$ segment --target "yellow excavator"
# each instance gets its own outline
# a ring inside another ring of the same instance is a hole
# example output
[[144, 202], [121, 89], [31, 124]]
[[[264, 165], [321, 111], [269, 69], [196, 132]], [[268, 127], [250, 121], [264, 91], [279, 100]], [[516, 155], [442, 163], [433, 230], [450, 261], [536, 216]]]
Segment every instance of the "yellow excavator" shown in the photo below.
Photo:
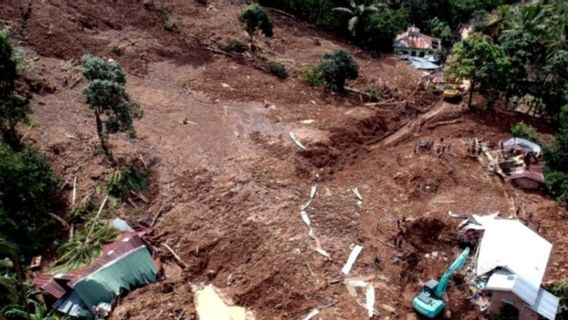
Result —
[[444, 90], [442, 94], [444, 100], [448, 102], [455, 103], [456, 103], [460, 102], [462, 98], [462, 94], [460, 90], [459, 90], [457, 86], [449, 86], [444, 89]]

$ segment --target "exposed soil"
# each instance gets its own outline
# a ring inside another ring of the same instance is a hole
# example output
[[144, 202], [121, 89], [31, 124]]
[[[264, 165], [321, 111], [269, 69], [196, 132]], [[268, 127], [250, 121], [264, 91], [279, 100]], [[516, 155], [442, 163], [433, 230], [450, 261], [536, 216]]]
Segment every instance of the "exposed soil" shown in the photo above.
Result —
[[[439, 97], [420, 88], [421, 74], [393, 55], [374, 58], [338, 38], [272, 11], [275, 27], [274, 39], [258, 38], [262, 58], [218, 54], [228, 38], [246, 41], [237, 17], [245, 1], [213, 0], [206, 7], [197, 1], [167, 0], [122, 1], [53, 0], [33, 1], [7, 0], [0, 7], [0, 21], [10, 24], [24, 52], [24, 80], [33, 96], [33, 127], [21, 126], [25, 142], [45, 152], [67, 185], [61, 192], [70, 193], [69, 181], [78, 176], [80, 196], [93, 191], [111, 171], [100, 154], [96, 153], [97, 141], [93, 116], [84, 103], [82, 90], [85, 85], [77, 61], [86, 52], [108, 56], [119, 61], [127, 70], [129, 94], [144, 108], [144, 117], [136, 123], [137, 141], [121, 135], [110, 138], [113, 149], [122, 162], [140, 161], [152, 170], [151, 184], [144, 193], [149, 203], [133, 198], [115, 212], [134, 223], [149, 222], [160, 213], [152, 239], [172, 246], [188, 267], [184, 270], [164, 251], [164, 275], [159, 282], [131, 292], [119, 302], [111, 319], [197, 319], [191, 284], [212, 283], [237, 304], [253, 312], [256, 319], [299, 319], [318, 306], [324, 319], [364, 319], [367, 313], [348, 292], [339, 273], [355, 243], [364, 247], [349, 276], [371, 278], [377, 289], [376, 307], [379, 319], [403, 319], [412, 312], [410, 301], [420, 288], [420, 281], [439, 276], [460, 250], [455, 239], [457, 223], [447, 212], [484, 213], [499, 211], [507, 217], [518, 207], [533, 214], [532, 226], [555, 245], [545, 281], [566, 279], [568, 260], [566, 229], [568, 214], [546, 196], [515, 189], [486, 172], [477, 162], [466, 156], [466, 145], [474, 136], [494, 144], [507, 137], [510, 125], [519, 117], [501, 112], [479, 115], [440, 101]], [[340, 95], [304, 85], [296, 70], [315, 63], [323, 53], [342, 47], [350, 48], [361, 67], [361, 77], [348, 85], [361, 91], [373, 85], [382, 89], [388, 103], [369, 107], [355, 94]], [[310, 186], [317, 184], [319, 193], [307, 211], [322, 247], [331, 254], [331, 261], [316, 252], [300, 215], [300, 206], [308, 200]], [[449, 290], [449, 319], [473, 319], [477, 317], [461, 287]], [[413, 151], [419, 141], [442, 139], [453, 147], [440, 158], [432, 153], [417, 154]], [[283, 82], [261, 69], [265, 59], [280, 61], [288, 66], [291, 76]], [[404, 217], [408, 220], [401, 249], [394, 249], [391, 244], [398, 231], [396, 221]], [[301, 151], [289, 137], [292, 130], [307, 148]], [[351, 188], [357, 187], [364, 199], [359, 207]], [[163, 27], [168, 20], [176, 25], [171, 33]], [[435, 250], [438, 258], [425, 257]]]

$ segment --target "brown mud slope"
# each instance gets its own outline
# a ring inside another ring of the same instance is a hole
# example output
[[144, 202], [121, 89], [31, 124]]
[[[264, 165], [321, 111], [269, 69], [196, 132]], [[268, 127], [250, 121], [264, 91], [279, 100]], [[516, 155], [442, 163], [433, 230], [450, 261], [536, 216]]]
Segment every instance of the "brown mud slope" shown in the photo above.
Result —
[[[122, 135], [110, 139], [116, 154], [123, 161], [140, 161], [152, 171], [151, 184], [144, 193], [149, 203], [135, 198], [117, 208], [116, 213], [133, 222], [150, 222], [159, 214], [152, 240], [170, 245], [188, 266], [183, 271], [167, 251], [163, 251], [164, 275], [159, 282], [126, 295], [115, 309], [111, 319], [197, 319], [191, 284], [212, 283], [234, 302], [255, 313], [256, 319], [299, 319], [318, 306], [324, 319], [364, 319], [366, 311], [344, 286], [340, 271], [355, 243], [364, 247], [348, 277], [367, 279], [375, 284], [377, 319], [404, 319], [411, 311], [410, 302], [423, 280], [440, 275], [459, 250], [455, 238], [457, 221], [446, 215], [449, 210], [467, 213], [484, 213], [498, 210], [507, 216], [518, 206], [534, 214], [533, 228], [540, 226], [540, 233], [555, 244], [546, 281], [566, 278], [566, 212], [542, 195], [525, 193], [499, 181], [466, 156], [466, 144], [473, 136], [495, 143], [506, 136], [515, 117], [498, 113], [488, 117], [465, 113], [459, 106], [444, 104], [434, 95], [418, 88], [421, 75], [393, 55], [375, 59], [339, 39], [274, 11], [275, 35], [272, 40], [259, 39], [263, 58], [233, 57], [218, 53], [228, 39], [245, 39], [237, 17], [245, 1], [213, 0], [206, 6], [193, 1], [169, 0], [122, 1], [52, 0], [36, 1], [10, 0], [0, 6], [0, 21], [10, 24], [24, 52], [24, 80], [33, 96], [33, 126], [20, 128], [25, 142], [45, 151], [66, 183], [64, 197], [70, 192], [69, 182], [78, 177], [80, 196], [98, 190], [110, 170], [97, 150], [93, 116], [85, 105], [81, 90], [85, 86], [77, 61], [87, 51], [117, 59], [128, 71], [128, 90], [144, 109], [144, 118], [135, 123], [139, 138], [133, 141]], [[383, 89], [388, 100], [376, 106], [365, 106], [357, 96], [336, 94], [305, 86], [295, 71], [317, 61], [323, 53], [342, 47], [351, 49], [361, 67], [361, 77], [349, 85], [361, 91], [372, 85]], [[316, 252], [300, 215], [300, 205], [307, 201], [311, 185], [317, 184], [319, 192], [307, 212], [322, 248], [331, 254], [331, 261]], [[474, 319], [476, 315], [464, 299], [467, 295], [457, 287], [449, 291], [451, 319]], [[453, 148], [443, 156], [414, 153], [415, 144], [422, 140], [443, 138]], [[264, 60], [277, 60], [288, 66], [291, 76], [282, 82], [263, 70]], [[398, 220], [405, 216], [409, 220], [400, 250], [392, 247]], [[307, 147], [303, 152], [290, 140], [290, 131]], [[357, 187], [364, 200], [359, 205], [351, 189]], [[174, 31], [165, 31], [166, 22], [174, 24]]]

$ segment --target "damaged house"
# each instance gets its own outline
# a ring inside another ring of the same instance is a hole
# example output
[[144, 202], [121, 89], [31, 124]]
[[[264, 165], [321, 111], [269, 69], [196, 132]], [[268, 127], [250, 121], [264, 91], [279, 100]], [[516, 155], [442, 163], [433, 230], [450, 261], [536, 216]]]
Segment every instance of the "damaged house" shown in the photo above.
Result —
[[96, 308], [102, 308], [108, 310], [114, 299], [122, 294], [135, 288], [151, 283], [156, 280], [159, 268], [159, 261], [154, 259], [150, 249], [141, 237], [141, 233], [133, 232], [125, 232], [120, 235], [117, 240], [104, 246], [101, 255], [90, 265], [71, 272], [54, 274], [44, 274], [34, 277], [34, 283], [36, 287], [45, 293], [46, 302], [51, 303], [53, 309], [73, 317], [93, 318]]
[[480, 237], [475, 264], [475, 287], [481, 288], [480, 294], [488, 298], [488, 303], [485, 307], [491, 315], [499, 315], [502, 310], [506, 309], [520, 320], [555, 319], [559, 304], [559, 298], [542, 288], [541, 284], [545, 273], [552, 248], [552, 244], [533, 231], [518, 220], [498, 219], [496, 214], [485, 216], [472, 216], [462, 224], [460, 232], [464, 234], [476, 234]]
[[393, 43], [393, 48], [395, 53], [416, 57], [423, 57], [436, 55], [442, 49], [441, 40], [421, 33], [419, 28], [412, 26], [403, 33], [396, 36]]

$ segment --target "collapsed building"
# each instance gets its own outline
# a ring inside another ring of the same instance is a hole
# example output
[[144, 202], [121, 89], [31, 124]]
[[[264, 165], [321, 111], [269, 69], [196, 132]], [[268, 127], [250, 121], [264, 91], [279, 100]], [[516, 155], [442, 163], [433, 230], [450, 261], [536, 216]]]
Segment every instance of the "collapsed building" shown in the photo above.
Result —
[[135, 288], [154, 282], [157, 277], [160, 266], [159, 260], [153, 257], [153, 250], [142, 238], [143, 232], [131, 232], [123, 232], [115, 241], [104, 246], [100, 255], [93, 263], [80, 269], [65, 273], [43, 274], [34, 277], [34, 284], [44, 295], [46, 301], [54, 310], [73, 317], [93, 318], [96, 312], [108, 312], [113, 301], [122, 294]]
[[460, 238], [465, 242], [478, 244], [474, 263], [473, 272], [468, 282], [473, 293], [473, 302], [492, 315], [499, 315], [505, 308], [520, 320], [555, 319], [559, 304], [559, 298], [541, 287], [542, 281], [545, 273], [552, 248], [552, 244], [533, 231], [519, 220], [499, 219], [497, 214], [484, 216], [472, 215], [460, 225]]
[[542, 148], [537, 144], [529, 140], [517, 137], [513, 137], [505, 141], [500, 142], [498, 147], [494, 149], [490, 149], [483, 143], [474, 140], [473, 146], [470, 150], [489, 170], [493, 171], [516, 186], [525, 189], [539, 189], [543, 187], [545, 182], [541, 156]]

